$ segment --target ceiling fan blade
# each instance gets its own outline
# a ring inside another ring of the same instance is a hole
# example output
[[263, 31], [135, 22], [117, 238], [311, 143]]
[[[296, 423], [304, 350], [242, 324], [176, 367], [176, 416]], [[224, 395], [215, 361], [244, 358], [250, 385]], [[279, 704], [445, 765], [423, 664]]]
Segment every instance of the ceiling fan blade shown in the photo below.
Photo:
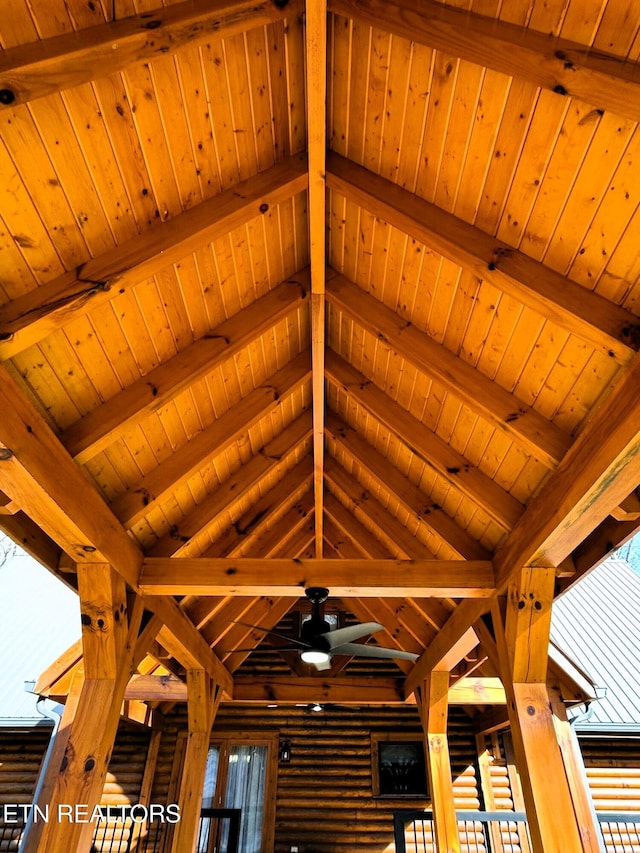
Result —
[[323, 671], [331, 669], [331, 660], [329, 659], [322, 662], [311, 664], [319, 671]]
[[413, 653], [371, 645], [366, 645], [354, 643], [345, 643], [331, 650], [333, 654], [345, 654], [364, 657], [392, 659], [402, 659], [416, 661], [419, 656]]
[[384, 629], [382, 625], [376, 622], [368, 622], [337, 629], [320, 635], [328, 643], [330, 650], [345, 643], [349, 643], [353, 641], [381, 630]]

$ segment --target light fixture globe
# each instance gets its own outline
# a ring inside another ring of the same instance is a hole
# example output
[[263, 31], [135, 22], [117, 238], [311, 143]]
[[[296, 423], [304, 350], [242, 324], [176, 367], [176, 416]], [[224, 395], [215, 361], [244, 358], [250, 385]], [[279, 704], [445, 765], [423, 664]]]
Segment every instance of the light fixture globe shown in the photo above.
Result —
[[315, 648], [303, 650], [300, 655], [301, 659], [306, 663], [313, 664], [324, 664], [330, 662], [330, 656], [328, 652]]

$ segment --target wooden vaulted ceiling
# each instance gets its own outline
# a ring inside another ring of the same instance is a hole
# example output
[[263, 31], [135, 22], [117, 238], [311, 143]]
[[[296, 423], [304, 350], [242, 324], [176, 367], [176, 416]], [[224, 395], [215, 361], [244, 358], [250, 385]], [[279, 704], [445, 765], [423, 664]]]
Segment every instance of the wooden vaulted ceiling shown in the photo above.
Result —
[[463, 2], [344, 0], [308, 4], [211, 0], [11, 0], [0, 24], [0, 356], [2, 363], [2, 527], [72, 584], [77, 560], [110, 560], [157, 615], [146, 628], [152, 656], [140, 645], [143, 672], [189, 655], [229, 679], [265, 635], [238, 622], [270, 628], [294, 618], [302, 583], [327, 585], [345, 617], [384, 623], [381, 642], [421, 654], [422, 667], [442, 656], [517, 568], [530, 563], [558, 567], [559, 588], [595, 564], [638, 527], [640, 412], [639, 238], [640, 3], [636, 0], [471, 0]]

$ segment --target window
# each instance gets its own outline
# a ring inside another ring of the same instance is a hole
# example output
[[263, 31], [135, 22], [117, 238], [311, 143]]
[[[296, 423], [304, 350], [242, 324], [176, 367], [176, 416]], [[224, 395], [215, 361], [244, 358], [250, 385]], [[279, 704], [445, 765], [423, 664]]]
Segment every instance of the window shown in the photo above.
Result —
[[424, 739], [417, 735], [409, 734], [386, 733], [382, 734], [372, 734], [372, 775], [374, 796], [387, 797], [403, 797], [426, 798], [428, 794]]

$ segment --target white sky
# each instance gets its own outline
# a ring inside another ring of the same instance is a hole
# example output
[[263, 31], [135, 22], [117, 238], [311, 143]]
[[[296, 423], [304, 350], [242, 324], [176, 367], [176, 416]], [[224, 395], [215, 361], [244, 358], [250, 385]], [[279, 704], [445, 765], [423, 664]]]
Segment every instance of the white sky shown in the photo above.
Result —
[[29, 556], [21, 552], [0, 568], [0, 600], [3, 604], [0, 626], [0, 719], [33, 717], [41, 719], [35, 707], [36, 698], [24, 692], [25, 680], [36, 680], [42, 671], [79, 637], [81, 632], [78, 596]]

